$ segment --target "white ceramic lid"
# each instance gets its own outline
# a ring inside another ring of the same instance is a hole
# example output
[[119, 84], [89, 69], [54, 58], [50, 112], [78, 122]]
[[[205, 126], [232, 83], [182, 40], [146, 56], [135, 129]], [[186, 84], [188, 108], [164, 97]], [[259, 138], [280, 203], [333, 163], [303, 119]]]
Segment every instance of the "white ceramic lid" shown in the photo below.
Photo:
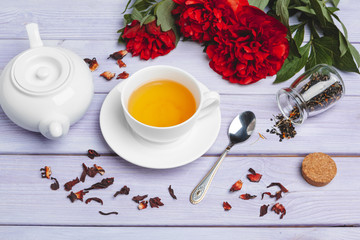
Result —
[[48, 93], [57, 89], [63, 85], [69, 78], [71, 68], [70, 61], [67, 56], [57, 49], [52, 47], [39, 47], [30, 49], [19, 56], [14, 63], [12, 70], [13, 81], [24, 91], [34, 94]]

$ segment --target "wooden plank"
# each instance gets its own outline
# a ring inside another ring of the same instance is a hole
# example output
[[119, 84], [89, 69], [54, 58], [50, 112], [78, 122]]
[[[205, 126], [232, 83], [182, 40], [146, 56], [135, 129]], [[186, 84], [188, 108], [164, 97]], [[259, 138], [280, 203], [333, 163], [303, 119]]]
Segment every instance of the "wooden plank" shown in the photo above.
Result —
[[[166, 56], [147, 61], [142, 61], [137, 57], [132, 58], [130, 54], [123, 60], [127, 64], [126, 68], [120, 69], [114, 60], [106, 58], [112, 53], [125, 48], [124, 45], [118, 45], [116, 41], [106, 41], [62, 40], [48, 40], [43, 43], [48, 46], [60, 46], [73, 51], [83, 58], [91, 58], [96, 57], [100, 65], [98, 69], [93, 74], [96, 93], [108, 93], [120, 80], [107, 81], [98, 75], [105, 71], [111, 71], [118, 74], [124, 70], [131, 74], [145, 67], [156, 65], [171, 65], [186, 70], [209, 88], [223, 94], [275, 94], [280, 88], [289, 87], [293, 80], [303, 72], [302, 70], [293, 78], [281, 84], [272, 84], [276, 77], [271, 77], [261, 80], [254, 84], [244, 86], [244, 85], [233, 84], [223, 79], [209, 67], [209, 60], [199, 44], [190, 41], [184, 42], [180, 42], [177, 48]], [[15, 56], [19, 53], [29, 48], [29, 44], [27, 40], [0, 40], [0, 71], [4, 69], [7, 63]], [[339, 72], [345, 82], [347, 95], [360, 95], [359, 80], [359, 75], [354, 73]], [[360, 52], [360, 44], [355, 44], [355, 46]]]
[[190, 228], [186, 228], [182, 227], [174, 228], [159, 227], [155, 228], [144, 228], [138, 227], [134, 228], [122, 227], [123, 228], [115, 227], [46, 227], [20, 226], [0, 227], [0, 234], [12, 240], [19, 239], [35, 240], [62, 239], [72, 239], [76, 236], [81, 236], [82, 239], [93, 239], [94, 236], [100, 236], [103, 238], [119, 238], [128, 239], [133, 238], [136, 234], [137, 238], [146, 239], [163, 239], [171, 237], [174, 240], [180, 240], [193, 238], [213, 240], [222, 239], [232, 239], [236, 236], [240, 236], [244, 239], [261, 240], [275, 239], [282, 240], [294, 239], [299, 240], [313, 240], [317, 239], [338, 240], [357, 240], [360, 233], [360, 228], [269, 228], [202, 228], [198, 227]]
[[[271, 95], [221, 95], [221, 101], [222, 121], [219, 135], [216, 141], [206, 154], [220, 154], [228, 144], [227, 131], [229, 125], [238, 112], [253, 110], [257, 117], [257, 126], [254, 135], [246, 142], [233, 147], [230, 154], [252, 155], [265, 154], [304, 154], [319, 151], [337, 155], [359, 155], [360, 127], [358, 108], [360, 104], [360, 97], [348, 96], [343, 99], [333, 108], [328, 111], [309, 119], [302, 125], [296, 128], [298, 134], [294, 139], [278, 142], [278, 137], [267, 133], [266, 130], [272, 126], [271, 118], [278, 113], [275, 97]], [[89, 148], [93, 148], [104, 154], [114, 154], [103, 139], [99, 125], [99, 113], [105, 94], [96, 94], [88, 112], [79, 122], [72, 126], [68, 135], [61, 139], [54, 141], [46, 139], [38, 133], [29, 132], [13, 124], [0, 109], [0, 140], [0, 154], [84, 154]], [[267, 139], [259, 139], [258, 133], [265, 135]]]
[[[304, 181], [300, 172], [301, 157], [262, 157], [228, 157], [219, 170], [205, 199], [199, 205], [192, 205], [189, 201], [189, 194], [215, 161], [216, 157], [206, 157], [180, 168], [165, 170], [152, 170], [141, 168], [126, 162], [117, 157], [102, 156], [92, 161], [85, 156], [12, 156], [0, 155], [0, 225], [60, 225], [83, 226], [87, 225], [106, 226], [340, 226], [347, 225], [360, 226], [360, 191], [359, 158], [335, 158], [338, 170], [337, 175], [329, 185], [320, 188], [311, 186]], [[91, 197], [100, 197], [105, 202], [103, 206], [95, 202], [87, 204], [79, 201], [72, 203], [65, 197], [70, 193], [63, 190], [63, 184], [81, 175], [82, 170], [82, 161], [91, 166], [95, 163], [105, 168], [105, 175], [86, 179], [85, 183], [80, 183], [74, 187], [72, 191], [78, 191], [89, 186], [105, 177], [115, 177], [115, 183], [106, 189], [94, 190], [85, 195], [84, 199]], [[272, 182], [280, 182], [290, 190], [278, 201], [286, 207], [287, 212], [283, 219], [271, 211], [263, 217], [259, 217], [259, 208], [264, 204], [274, 205], [275, 200], [266, 197], [262, 201], [260, 196], [263, 191], [277, 192], [278, 188], [265, 188]], [[135, 195], [149, 194], [149, 197], [160, 197], [165, 205], [159, 208], [150, 208], [140, 211], [131, 199]], [[41, 178], [39, 169], [46, 165], [52, 167], [52, 176], [57, 178], [62, 187], [57, 191], [50, 190], [51, 180]], [[263, 175], [260, 183], [251, 183], [245, 178], [250, 166]], [[243, 190], [230, 194], [229, 189], [238, 178], [244, 182]], [[113, 197], [114, 193], [125, 185], [130, 186], [130, 194]], [[239, 194], [249, 193], [259, 197], [247, 201], [239, 199]], [[178, 200], [171, 199], [167, 189], [171, 183]], [[223, 201], [228, 201], [233, 207], [229, 212], [225, 212], [222, 207]], [[118, 211], [119, 215], [102, 216], [97, 212], [100, 210], [105, 212]]]
[[[13, 39], [26, 38], [26, 32], [24, 28], [24, 24], [30, 22], [36, 22], [40, 24], [42, 35], [44, 39], [80, 39], [84, 40], [93, 39], [108, 39], [117, 40], [118, 37], [117, 30], [123, 27], [123, 21], [122, 12], [127, 1], [113, 1], [109, 0], [100, 2], [95, 0], [79, 1], [64, 0], [60, 2], [56, 1], [37, 0], [35, 1], [13, 1], [9, 0], [4, 2], [0, 11], [0, 38]], [[358, 41], [360, 38], [360, 31], [358, 27], [360, 22], [356, 6], [357, 0], [348, 0], [346, 1], [341, 1], [338, 7], [342, 9], [337, 13], [348, 29], [350, 41]], [[305, 40], [310, 36], [306, 33]]]

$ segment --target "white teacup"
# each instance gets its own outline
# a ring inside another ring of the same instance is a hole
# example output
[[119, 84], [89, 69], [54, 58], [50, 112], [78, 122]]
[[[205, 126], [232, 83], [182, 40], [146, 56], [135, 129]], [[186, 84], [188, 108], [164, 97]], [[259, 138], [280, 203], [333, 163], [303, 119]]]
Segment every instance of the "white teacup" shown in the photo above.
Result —
[[[165, 143], [177, 140], [188, 133], [194, 126], [197, 120], [207, 115], [218, 107], [220, 102], [220, 97], [218, 93], [213, 91], [202, 92], [200, 88], [199, 83], [192, 75], [176, 67], [161, 65], [152, 66], [142, 69], [131, 75], [122, 88], [121, 102], [125, 117], [129, 125], [134, 132], [143, 138], [152, 142]], [[190, 118], [180, 124], [168, 127], [156, 127], [144, 124], [133, 117], [128, 110], [128, 101], [133, 92], [143, 85], [150, 82], [165, 79], [174, 81], [183, 85], [193, 94], [196, 104], [196, 111]]]

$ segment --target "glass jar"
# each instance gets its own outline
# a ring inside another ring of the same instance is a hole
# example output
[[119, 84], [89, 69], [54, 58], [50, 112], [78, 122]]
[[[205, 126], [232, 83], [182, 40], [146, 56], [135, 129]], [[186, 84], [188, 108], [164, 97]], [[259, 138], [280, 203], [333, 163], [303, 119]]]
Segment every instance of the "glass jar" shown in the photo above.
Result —
[[320, 64], [305, 72], [294, 81], [289, 88], [283, 88], [278, 91], [277, 96], [277, 100], [278, 106], [283, 115], [294, 123], [299, 124], [303, 123], [308, 117], [314, 116], [330, 108], [345, 95], [345, 90], [344, 83], [337, 71], [332, 67], [324, 64]]

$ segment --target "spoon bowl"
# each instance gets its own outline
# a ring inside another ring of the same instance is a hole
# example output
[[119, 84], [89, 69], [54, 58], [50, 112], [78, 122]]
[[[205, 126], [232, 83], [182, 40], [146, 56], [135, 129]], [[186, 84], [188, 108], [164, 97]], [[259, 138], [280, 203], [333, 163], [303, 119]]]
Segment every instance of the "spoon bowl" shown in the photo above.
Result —
[[233, 120], [228, 130], [228, 135], [230, 142], [231, 143], [235, 144], [246, 141], [251, 135], [253, 131], [255, 128], [256, 123], [256, 119], [254, 113], [250, 111], [246, 111], [236, 116]]
[[194, 189], [190, 196], [190, 201], [192, 204], [196, 204], [200, 202], [204, 198], [209, 187], [216, 173], [222, 162], [225, 158], [227, 154], [234, 145], [246, 141], [250, 137], [254, 130], [256, 125], [256, 118], [254, 113], [250, 111], [245, 111], [235, 117], [229, 127], [228, 132], [229, 141], [230, 141], [228, 145], [220, 157], [211, 169]]

